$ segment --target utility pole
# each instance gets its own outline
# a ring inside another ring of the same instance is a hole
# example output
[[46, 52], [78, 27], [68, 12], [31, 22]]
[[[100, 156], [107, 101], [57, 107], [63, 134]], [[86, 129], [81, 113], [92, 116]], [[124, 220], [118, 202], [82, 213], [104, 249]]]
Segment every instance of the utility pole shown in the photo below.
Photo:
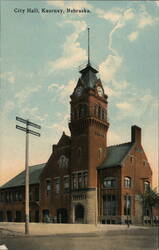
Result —
[[22, 127], [18, 125], [16, 125], [16, 129], [18, 129], [24, 131], [26, 133], [26, 137], [25, 154], [25, 234], [28, 235], [29, 235], [29, 162], [29, 133], [40, 137], [40, 133], [38, 133], [29, 129], [29, 126], [32, 126], [38, 129], [41, 129], [41, 126], [19, 117], [16, 117], [16, 120], [25, 124], [26, 124], [26, 128]]

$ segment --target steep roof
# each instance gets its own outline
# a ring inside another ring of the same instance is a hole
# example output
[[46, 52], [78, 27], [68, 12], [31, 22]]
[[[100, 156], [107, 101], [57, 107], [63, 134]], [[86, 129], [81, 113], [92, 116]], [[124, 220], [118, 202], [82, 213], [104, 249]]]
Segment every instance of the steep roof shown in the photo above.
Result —
[[71, 140], [70, 136], [66, 135], [64, 131], [57, 145], [61, 146], [66, 145], [70, 145], [71, 141]]
[[133, 144], [130, 142], [121, 144], [118, 145], [110, 146], [107, 148], [107, 152], [106, 159], [104, 161], [98, 168], [99, 169], [107, 168], [112, 167], [118, 166], [122, 164], [122, 161], [126, 155], [127, 155]]
[[80, 71], [81, 75], [82, 73], [81, 78], [81, 80], [84, 86], [84, 88], [94, 88], [96, 84], [98, 79], [97, 78], [96, 73], [98, 73], [98, 71], [94, 68], [90, 65], [92, 64], [87, 64], [85, 68]]
[[[30, 184], [34, 184], [39, 183], [39, 178], [42, 171], [45, 165], [45, 163], [41, 164], [40, 164], [32, 166], [29, 167], [29, 182]], [[24, 186], [25, 184], [25, 171], [22, 172], [9, 181], [0, 188], [2, 189], [16, 187], [20, 186]]]

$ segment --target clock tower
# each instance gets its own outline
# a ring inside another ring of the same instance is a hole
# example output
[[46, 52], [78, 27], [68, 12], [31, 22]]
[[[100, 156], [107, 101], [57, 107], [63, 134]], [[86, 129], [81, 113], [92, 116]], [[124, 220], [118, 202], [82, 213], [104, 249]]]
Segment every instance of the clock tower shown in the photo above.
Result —
[[[78, 81], [76, 86], [71, 96], [70, 95], [71, 101], [70, 103], [71, 107], [71, 114], [69, 126], [71, 134], [71, 172], [77, 174], [77, 180], [79, 183], [78, 174], [82, 176], [82, 172], [87, 173], [87, 185], [84, 186], [82, 190], [78, 189], [78, 194], [82, 194], [84, 193], [85, 200], [84, 204], [86, 217], [85, 223], [95, 223], [97, 220], [97, 168], [104, 160], [106, 156], [107, 142], [107, 132], [109, 125], [107, 117], [107, 96], [104, 91], [101, 81], [97, 76], [98, 71], [91, 64], [88, 55], [88, 62], [86, 66], [80, 72], [81, 76]], [[77, 194], [77, 190], [72, 192], [72, 196], [74, 192]]]

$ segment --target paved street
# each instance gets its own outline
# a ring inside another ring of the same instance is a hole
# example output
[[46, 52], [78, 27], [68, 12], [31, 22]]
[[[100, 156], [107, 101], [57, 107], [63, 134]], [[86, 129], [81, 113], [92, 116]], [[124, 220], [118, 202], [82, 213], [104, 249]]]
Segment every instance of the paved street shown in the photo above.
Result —
[[44, 236], [35, 236], [13, 235], [10, 231], [7, 236], [7, 234], [1, 234], [0, 245], [5, 244], [9, 250], [135, 250], [157, 250], [158, 242], [158, 228], [136, 229], [137, 228], [129, 230], [130, 229], [118, 230], [100, 231], [96, 232], [81, 234], [83, 233], [77, 234], [63, 234]]

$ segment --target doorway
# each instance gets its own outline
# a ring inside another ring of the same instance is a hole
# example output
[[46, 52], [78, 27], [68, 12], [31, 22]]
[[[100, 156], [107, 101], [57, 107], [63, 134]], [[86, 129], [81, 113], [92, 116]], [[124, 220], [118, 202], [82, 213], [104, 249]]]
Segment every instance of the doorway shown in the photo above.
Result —
[[50, 214], [48, 209], [44, 209], [46, 210], [43, 210], [43, 222], [48, 223], [50, 222]]
[[34, 221], [37, 222], [39, 222], [39, 210], [36, 210], [35, 213]]
[[65, 208], [60, 208], [58, 209], [57, 210], [57, 223], [67, 223], [68, 221], [67, 209]]
[[7, 211], [7, 220], [8, 222], [12, 222], [12, 212], [11, 211]]
[[84, 206], [81, 204], [77, 204], [75, 207], [75, 222], [78, 223], [83, 223], [84, 221]]

